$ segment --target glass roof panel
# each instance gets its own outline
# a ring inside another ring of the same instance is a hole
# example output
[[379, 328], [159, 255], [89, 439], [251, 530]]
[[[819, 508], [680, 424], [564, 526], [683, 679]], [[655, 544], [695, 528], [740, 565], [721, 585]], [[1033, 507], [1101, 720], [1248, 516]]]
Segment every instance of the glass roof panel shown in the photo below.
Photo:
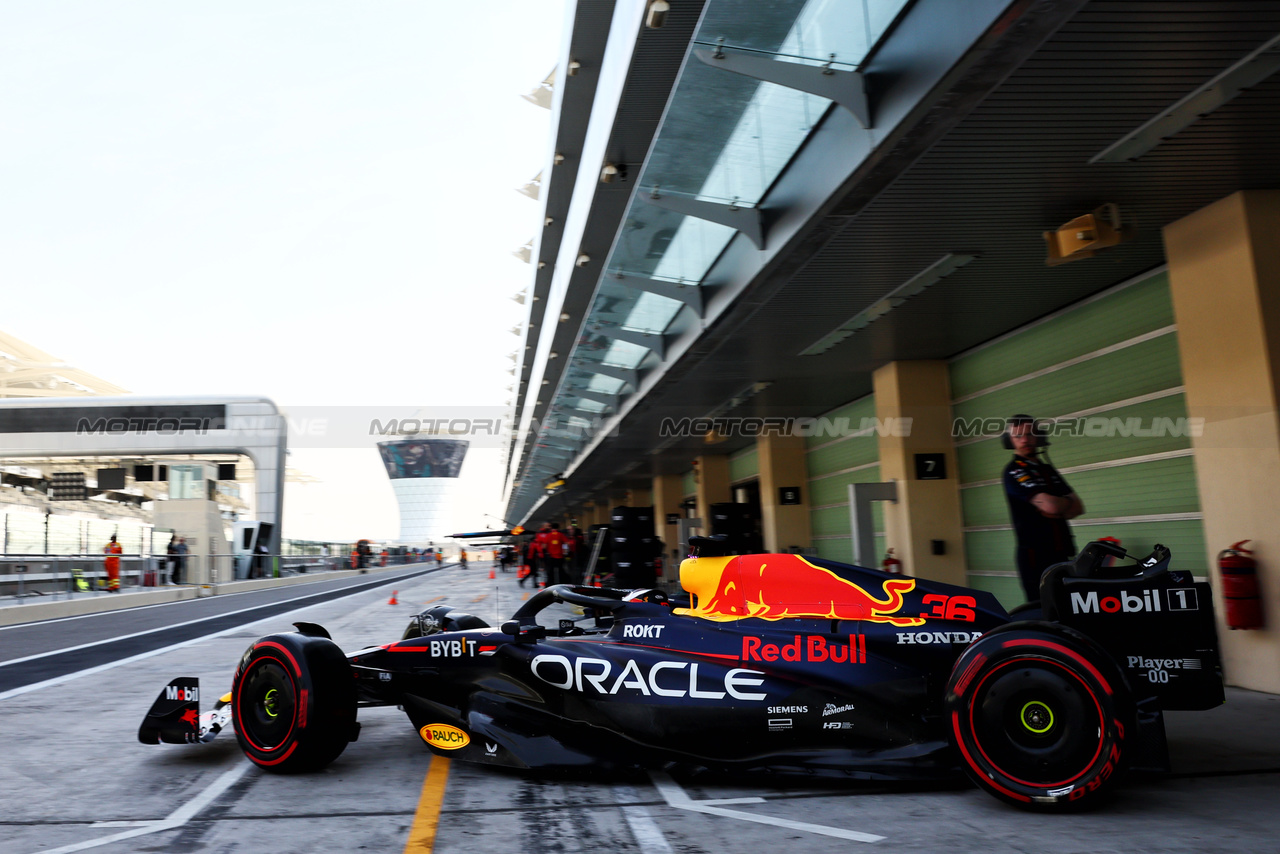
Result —
[[623, 329], [659, 334], [665, 331], [670, 322], [682, 307], [683, 303], [663, 296], [647, 292], [642, 292], [623, 324]]
[[867, 25], [871, 44], [875, 44], [886, 31], [907, 4], [908, 0], [865, 0], [867, 11]]
[[651, 267], [648, 273], [654, 277], [679, 281], [700, 282], [737, 231], [729, 227], [693, 217], [684, 217], [671, 238], [667, 250]]
[[618, 379], [600, 374], [596, 374], [591, 379], [586, 386], [587, 390], [600, 392], [608, 394], [617, 394], [625, 384], [623, 380]]
[[604, 362], [611, 365], [634, 369], [641, 363], [650, 351], [646, 348], [626, 341], [614, 340], [605, 354]]
[[[618, 274], [699, 284], [736, 233], [734, 229], [652, 206], [643, 196], [655, 189], [666, 195], [684, 194], [704, 200], [751, 206], [758, 203], [829, 108], [829, 100], [727, 71], [693, 60], [684, 67], [649, 155], [606, 269]], [[780, 61], [854, 69], [910, 0], [710, 0], [695, 40], [704, 44], [768, 53]], [[578, 387], [613, 394], [623, 387], [622, 381], [593, 373], [593, 366], [602, 363], [636, 369], [650, 352], [645, 347], [611, 338], [608, 330], [621, 328], [660, 336], [682, 307], [678, 301], [629, 287], [607, 274], [602, 277], [584, 327], [570, 357], [568, 369]], [[606, 405], [580, 398], [574, 408], [600, 414]], [[557, 403], [577, 398], [571, 388], [562, 388]]]
[[714, 43], [723, 37], [725, 46], [826, 61], [834, 54], [837, 62], [857, 65], [910, 0], [715, 0], [708, 7], [696, 37], [697, 41]]

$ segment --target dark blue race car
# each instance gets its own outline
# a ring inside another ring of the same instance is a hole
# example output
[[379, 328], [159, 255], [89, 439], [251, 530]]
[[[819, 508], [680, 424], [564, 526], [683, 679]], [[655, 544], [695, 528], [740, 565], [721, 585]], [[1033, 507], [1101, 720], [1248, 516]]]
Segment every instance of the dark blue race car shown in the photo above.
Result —
[[265, 769], [287, 772], [315, 770], [332, 762], [358, 736], [357, 709], [374, 706], [401, 706], [432, 752], [469, 761], [521, 768], [679, 767], [899, 780], [952, 778], [963, 769], [984, 790], [1017, 806], [1058, 810], [1095, 803], [1131, 768], [1167, 769], [1162, 710], [1212, 708], [1224, 699], [1210, 588], [1168, 568], [1170, 553], [1160, 545], [1144, 559], [1107, 567], [1128, 555], [1116, 545], [1090, 542], [1075, 561], [1048, 569], [1042, 582], [1042, 605], [1010, 615], [986, 592], [791, 554], [697, 557], [681, 564], [682, 595], [559, 585], [538, 592], [498, 628], [445, 605], [414, 616], [400, 641], [344, 654], [318, 625], [297, 622], [298, 632], [265, 637], [246, 650], [229, 693], [201, 717], [195, 679], [175, 679], [152, 708], [138, 735], [143, 742], [189, 743], [210, 739], [230, 721], [246, 756]]

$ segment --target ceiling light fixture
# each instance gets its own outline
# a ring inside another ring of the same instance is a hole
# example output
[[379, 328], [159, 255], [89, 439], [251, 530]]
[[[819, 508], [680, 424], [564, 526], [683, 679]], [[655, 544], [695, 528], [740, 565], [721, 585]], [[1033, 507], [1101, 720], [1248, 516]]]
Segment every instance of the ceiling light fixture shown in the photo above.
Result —
[[1153, 118], [1120, 139], [1090, 159], [1088, 163], [1121, 162], [1137, 159], [1184, 129], [1228, 102], [1241, 92], [1261, 82], [1280, 69], [1280, 36], [1276, 36]]
[[818, 355], [825, 352], [903, 303], [977, 258], [977, 253], [949, 253], [909, 279], [814, 343], [799, 353], [803, 356]]
[[665, 0], [651, 0], [647, 8], [646, 21], [646, 27], [654, 29], [661, 28], [665, 25], [667, 15], [670, 10], [670, 3]]

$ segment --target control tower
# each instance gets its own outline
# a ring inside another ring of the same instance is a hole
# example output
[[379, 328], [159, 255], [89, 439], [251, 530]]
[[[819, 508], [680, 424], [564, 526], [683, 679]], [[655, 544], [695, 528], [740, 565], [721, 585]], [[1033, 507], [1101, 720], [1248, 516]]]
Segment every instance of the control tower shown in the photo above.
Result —
[[377, 443], [379, 450], [398, 501], [401, 523], [399, 539], [406, 544], [423, 543], [444, 538], [451, 529], [450, 506], [453, 489], [469, 446], [469, 440], [431, 437], [398, 440]]

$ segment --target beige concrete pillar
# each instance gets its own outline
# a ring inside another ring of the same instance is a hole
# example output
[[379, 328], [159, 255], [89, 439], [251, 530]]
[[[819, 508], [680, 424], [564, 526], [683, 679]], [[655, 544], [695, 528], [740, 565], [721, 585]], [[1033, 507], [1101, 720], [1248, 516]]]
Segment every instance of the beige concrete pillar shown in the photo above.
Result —
[[[807, 468], [804, 438], [799, 436], [771, 436], [757, 438], [758, 464], [764, 546], [766, 552], [776, 553], [790, 550], [794, 547], [807, 548], [811, 545], [810, 513], [808, 497]], [[800, 504], [781, 504], [780, 488], [798, 488]]]
[[[880, 426], [879, 445], [881, 480], [898, 482], [898, 502], [884, 504], [887, 545], [895, 550], [907, 574], [960, 585], [967, 583], [957, 463], [952, 435], [948, 363], [932, 361], [897, 361], [877, 369], [873, 375], [877, 419]], [[946, 478], [938, 480], [917, 479], [916, 454], [943, 454]], [[931, 542], [942, 540], [945, 554], [932, 555]]]
[[659, 475], [652, 478], [652, 492], [656, 533], [664, 545], [664, 579], [671, 580], [678, 577], [678, 561], [673, 559], [673, 550], [678, 549], [678, 528], [676, 524], [666, 524], [668, 514], [682, 515], [680, 507], [683, 496], [683, 478], [679, 475]]
[[626, 506], [637, 507], [644, 507], [653, 505], [653, 494], [651, 490], [647, 488], [635, 488], [627, 490]]
[[[1204, 419], [1202, 433], [1192, 438], [1207, 553], [1214, 587], [1225, 675], [1230, 684], [1280, 694], [1280, 553], [1280, 530], [1275, 526], [1280, 499], [1280, 425], [1276, 412], [1280, 380], [1280, 189], [1238, 192], [1165, 227], [1164, 235], [1189, 417]], [[1252, 538], [1268, 628], [1254, 631], [1227, 631], [1215, 554], [1235, 541]]]
[[697, 516], [703, 520], [703, 530], [709, 534], [711, 529], [711, 518], [710, 505], [718, 503], [732, 502], [732, 492], [730, 484], [729, 463], [727, 455], [702, 455], [695, 460], [695, 471]]

